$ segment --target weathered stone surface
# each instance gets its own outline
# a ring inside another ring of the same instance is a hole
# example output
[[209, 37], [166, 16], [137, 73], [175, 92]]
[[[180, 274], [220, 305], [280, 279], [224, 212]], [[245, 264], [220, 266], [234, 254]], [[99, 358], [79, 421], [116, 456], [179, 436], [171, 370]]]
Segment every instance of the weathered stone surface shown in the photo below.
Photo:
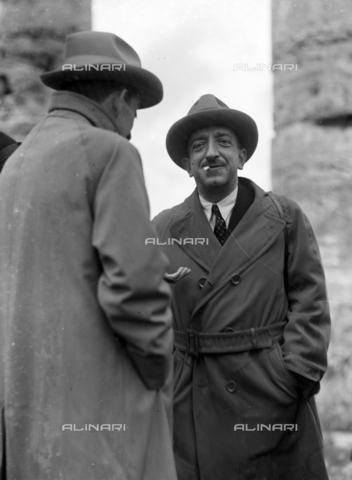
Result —
[[273, 64], [292, 64], [297, 65], [297, 70], [279, 72], [275, 72], [275, 105], [274, 122], [277, 127], [303, 120], [318, 121], [322, 119], [352, 114], [352, 90], [350, 86], [352, 70], [352, 3], [348, 0], [337, 0], [333, 2], [317, 1], [290, 1], [274, 0], [272, 12], [273, 16]]
[[0, 129], [17, 139], [21, 140], [42, 117], [45, 114], [50, 91], [39, 82], [39, 74], [56, 68], [61, 64], [64, 40], [67, 34], [77, 31], [91, 29], [91, 0], [2, 0], [0, 14], [1, 35], [0, 40], [0, 57], [1, 61], [0, 74], [6, 75], [13, 93], [0, 97]]
[[278, 58], [281, 54], [290, 52], [294, 55], [299, 55], [299, 51], [302, 47], [312, 45], [318, 45], [322, 46], [340, 42], [346, 42], [352, 35], [352, 24], [350, 20], [351, 6], [350, 0], [333, 0], [331, 1], [319, 0], [308, 1], [304, 0], [273, 0], [272, 5], [272, 26], [273, 50], [274, 58]]
[[350, 352], [352, 341], [352, 170], [352, 21], [352, 3], [348, 0], [336, 0], [332, 2], [317, 0], [301, 1], [273, 0], [273, 63], [298, 64], [297, 71], [274, 71], [274, 109], [276, 136], [273, 142], [273, 191], [284, 194], [297, 201], [309, 217], [319, 242], [326, 273], [333, 324], [329, 357], [329, 369], [322, 383], [322, 390], [317, 399], [323, 427], [328, 430], [352, 430], [352, 360]]
[[[318, 239], [326, 274], [333, 325], [329, 355], [329, 370], [323, 382], [322, 393], [317, 397], [324, 427], [343, 430], [352, 429], [352, 376], [350, 347], [352, 343], [352, 254], [352, 154], [352, 128], [323, 127], [307, 122], [300, 122], [280, 130], [273, 142], [273, 191], [284, 194], [293, 199], [301, 206], [309, 218]], [[334, 396], [330, 395], [333, 385]]]
[[330, 475], [330, 480], [351, 480], [352, 476], [352, 465], [351, 461], [352, 441], [352, 434], [350, 433], [336, 431], [338, 432], [327, 432], [324, 436], [324, 448], [325, 458]]
[[352, 217], [352, 128], [323, 127], [307, 122], [301, 122], [287, 127], [279, 131], [273, 142], [273, 191], [284, 194], [298, 202], [306, 213], [312, 223], [316, 234], [320, 240], [320, 245], [324, 253], [324, 259], [326, 266], [335, 266], [351, 259]]

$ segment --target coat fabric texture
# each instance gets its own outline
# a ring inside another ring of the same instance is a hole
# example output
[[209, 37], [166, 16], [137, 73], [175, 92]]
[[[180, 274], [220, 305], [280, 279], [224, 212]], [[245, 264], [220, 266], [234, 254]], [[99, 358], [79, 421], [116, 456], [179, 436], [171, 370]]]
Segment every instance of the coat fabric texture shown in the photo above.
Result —
[[172, 449], [172, 358], [173, 338], [169, 287], [163, 279], [168, 262], [161, 252], [148, 250], [143, 243], [145, 238], [156, 234], [149, 220], [149, 207], [139, 153], [129, 142], [118, 134], [115, 122], [97, 104], [82, 96], [67, 91], [53, 94], [49, 114], [29, 135], [7, 163], [0, 177], [0, 296], [0, 338], [1, 344], [0, 397], [2, 412], [2, 478], [9, 480], [152, 480], [159, 479], [176, 480]]
[[154, 220], [158, 233], [158, 248], [163, 248], [170, 262], [169, 273], [174, 273], [180, 266], [189, 268], [192, 272], [173, 285], [173, 310], [176, 348], [174, 354], [174, 452], [179, 480], [327, 480], [327, 475], [322, 452], [323, 448], [320, 427], [313, 396], [305, 398], [298, 375], [313, 383], [319, 382], [327, 367], [327, 350], [330, 328], [330, 320], [323, 269], [317, 244], [309, 221], [296, 203], [282, 196], [275, 196], [281, 210], [268, 194], [247, 178], [239, 178], [238, 198], [230, 220], [231, 233], [223, 247], [217, 240], [202, 209], [197, 190], [181, 204], [159, 214]]

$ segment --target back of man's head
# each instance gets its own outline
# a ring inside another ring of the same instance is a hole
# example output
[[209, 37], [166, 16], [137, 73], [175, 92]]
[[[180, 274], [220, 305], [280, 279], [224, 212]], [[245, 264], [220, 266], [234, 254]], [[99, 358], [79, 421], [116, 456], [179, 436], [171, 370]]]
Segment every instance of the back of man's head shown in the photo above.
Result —
[[127, 90], [127, 94], [126, 98], [127, 102], [133, 96], [139, 97], [139, 92], [131, 86], [125, 84], [102, 80], [92, 80], [90, 81], [83, 81], [71, 83], [66, 85], [65, 90], [73, 92], [84, 96], [94, 101], [99, 104], [103, 104], [109, 96], [110, 96], [114, 93], [121, 93], [124, 89]]

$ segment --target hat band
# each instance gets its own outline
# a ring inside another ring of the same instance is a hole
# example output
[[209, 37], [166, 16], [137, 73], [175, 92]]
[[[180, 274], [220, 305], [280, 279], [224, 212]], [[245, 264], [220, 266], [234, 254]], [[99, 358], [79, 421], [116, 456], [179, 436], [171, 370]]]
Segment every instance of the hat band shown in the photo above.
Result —
[[[100, 65], [104, 64], [109, 65], [122, 65], [124, 66], [123, 70], [126, 70], [126, 66], [141, 67], [141, 66], [138, 62], [134, 61], [128, 63], [122, 58], [117, 58], [91, 55], [82, 56], [78, 56], [68, 57], [64, 62], [61, 69], [64, 70], [72, 70], [85, 69], [89, 65]], [[117, 70], [119, 68], [114, 68]]]

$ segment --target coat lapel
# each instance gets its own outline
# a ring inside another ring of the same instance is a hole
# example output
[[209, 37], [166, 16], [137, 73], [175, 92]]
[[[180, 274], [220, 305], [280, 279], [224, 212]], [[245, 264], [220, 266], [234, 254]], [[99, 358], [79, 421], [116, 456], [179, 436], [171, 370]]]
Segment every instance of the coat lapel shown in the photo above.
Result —
[[[182, 215], [170, 228], [170, 233], [175, 240], [180, 241], [180, 246], [185, 252], [188, 255], [202, 267], [209, 272], [215, 260], [218, 256], [222, 248], [210, 226], [203, 209], [200, 203], [197, 190], [195, 190], [192, 195], [188, 197], [184, 203], [184, 211]], [[195, 244], [195, 239], [206, 239], [207, 244], [203, 245], [199, 243]]]
[[[284, 221], [278, 217], [275, 208], [270, 200], [259, 187], [255, 187], [255, 197], [253, 202], [248, 209], [241, 220], [233, 230], [223, 247], [221, 249], [209, 273], [209, 283], [212, 287], [203, 290], [205, 295], [201, 296], [193, 312], [193, 316], [197, 313], [202, 306], [208, 301], [226, 284], [230, 281], [232, 276], [240, 274], [253, 263], [257, 261], [272, 244], [284, 229], [286, 225]], [[239, 196], [238, 201], [241, 201]], [[245, 181], [249, 182], [246, 178]]]
[[238, 191], [237, 200], [234, 208], [232, 212], [228, 228], [227, 235], [227, 239], [231, 234], [231, 233], [237, 226], [247, 211], [254, 200], [255, 195], [254, 190], [246, 186], [239, 178], [238, 187]]

